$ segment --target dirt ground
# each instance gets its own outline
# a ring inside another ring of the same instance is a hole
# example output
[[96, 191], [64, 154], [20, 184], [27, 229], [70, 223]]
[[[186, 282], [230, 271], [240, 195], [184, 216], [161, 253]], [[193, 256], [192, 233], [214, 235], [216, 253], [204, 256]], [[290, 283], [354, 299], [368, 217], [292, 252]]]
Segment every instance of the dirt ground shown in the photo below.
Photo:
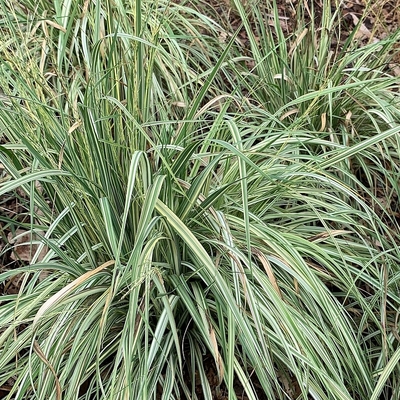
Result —
[[[341, 0], [331, 0], [331, 12], [337, 11], [341, 17], [340, 32], [340, 41], [344, 42], [357, 24], [362, 21], [360, 29], [354, 39], [361, 45], [365, 45], [372, 42], [378, 42], [397, 30], [400, 25], [400, 0], [355, 0], [351, 1]], [[296, 17], [298, 12], [302, 12], [309, 21], [314, 14], [314, 21], [318, 24], [324, 9], [323, 0], [276, 0], [278, 11], [280, 18], [280, 24], [287, 37], [296, 32]], [[224, 27], [233, 29], [235, 32], [241, 25], [241, 20], [238, 14], [232, 7], [232, 0], [189, 0], [189, 4], [196, 4], [198, 9], [203, 11], [211, 8], [217, 11], [218, 15], [223, 17], [225, 23]], [[239, 36], [245, 48], [247, 47], [247, 38], [244, 29], [239, 32]], [[397, 64], [400, 64], [400, 43], [398, 44], [399, 52], [393, 61]], [[396, 65], [392, 67], [395, 74], [400, 76], [400, 65]], [[259, 0], [243, 0], [244, 4], [250, 8], [252, 3]], [[183, 1], [187, 4], [185, 0], [172, 0], [179, 2]], [[275, 23], [270, 20], [271, 25]], [[371, 6], [367, 9], [368, 4]]]

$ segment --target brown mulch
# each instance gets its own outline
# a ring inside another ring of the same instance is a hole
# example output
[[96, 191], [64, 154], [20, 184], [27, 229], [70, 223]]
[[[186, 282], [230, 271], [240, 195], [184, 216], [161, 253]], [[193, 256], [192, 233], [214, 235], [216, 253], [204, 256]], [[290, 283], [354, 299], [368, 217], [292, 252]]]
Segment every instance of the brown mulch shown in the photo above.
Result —
[[[400, 0], [378, 0], [374, 1], [369, 13], [366, 13], [366, 4], [371, 2], [367, 0], [344, 1], [338, 10], [336, 6], [337, 1], [331, 0], [331, 13], [338, 12], [341, 18], [340, 31], [334, 33], [340, 36], [340, 42], [344, 43], [358, 23], [362, 21], [359, 31], [354, 38], [361, 46], [373, 42], [378, 42], [397, 30], [400, 25]], [[285, 35], [299, 34], [296, 24], [298, 13], [304, 14], [304, 19], [309, 22], [313, 14], [316, 27], [320, 23], [324, 9], [323, 0], [276, 0], [277, 7], [280, 19], [279, 23]], [[235, 31], [240, 30], [239, 37], [244, 49], [248, 48], [248, 40], [244, 28], [240, 29], [242, 22], [238, 12], [232, 6], [233, 2], [229, 0], [204, 0], [199, 4], [197, 0], [193, 0], [189, 4], [196, 4], [198, 9], [209, 13], [212, 18], [212, 13], [218, 15], [224, 28]], [[273, 15], [266, 14], [266, 23], [271, 26], [275, 24]], [[254, 0], [243, 0], [245, 6], [250, 12]], [[400, 53], [392, 62], [400, 63]], [[396, 70], [400, 76], [400, 65]], [[256, 22], [253, 26], [256, 32]], [[174, 0], [181, 3], [181, 0]]]

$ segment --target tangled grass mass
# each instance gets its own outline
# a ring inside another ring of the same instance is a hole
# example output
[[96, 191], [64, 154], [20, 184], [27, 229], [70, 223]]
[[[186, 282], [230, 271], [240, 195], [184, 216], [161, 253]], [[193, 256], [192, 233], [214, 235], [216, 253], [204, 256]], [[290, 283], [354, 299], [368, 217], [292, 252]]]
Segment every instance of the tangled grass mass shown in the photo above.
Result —
[[[232, 0], [229, 7], [241, 24], [230, 30], [210, 4], [141, 0], [0, 0], [0, 160], [2, 170], [0, 192], [2, 237], [29, 235], [30, 260], [0, 267], [0, 385], [7, 400], [139, 399], [400, 400], [400, 289], [399, 208], [400, 186], [400, 77], [394, 71], [399, 29], [380, 40], [361, 43], [358, 36], [363, 20], [343, 39], [340, 5], [324, 0], [317, 18], [317, 4], [307, 3], [313, 18], [308, 18], [302, 1], [298, 1], [293, 33], [286, 33], [276, 1]], [[8, 198], [16, 199], [22, 211], [14, 218], [3, 212]], [[3, 256], [12, 251], [18, 255], [18, 244], [8, 241], [1, 250]], [[6, 292], [10, 281], [19, 280], [18, 293]]]

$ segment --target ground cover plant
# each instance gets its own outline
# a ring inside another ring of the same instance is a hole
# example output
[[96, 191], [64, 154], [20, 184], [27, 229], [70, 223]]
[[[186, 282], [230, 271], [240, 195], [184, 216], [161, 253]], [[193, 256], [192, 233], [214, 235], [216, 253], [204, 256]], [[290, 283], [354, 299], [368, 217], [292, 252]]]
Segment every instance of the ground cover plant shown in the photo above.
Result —
[[[307, 19], [300, 2], [293, 35], [284, 34], [276, 2], [233, 3], [229, 6], [242, 23], [237, 32], [229, 30], [214, 10], [183, 2], [115, 1], [16, 2], [1, 0], [0, 157], [3, 170], [0, 199], [17, 198], [21, 211], [16, 218], [1, 214], [2, 229], [16, 237], [29, 233], [30, 261], [15, 268], [2, 267], [0, 277], [3, 293], [0, 299], [0, 387], [6, 388], [9, 399], [398, 399], [400, 378], [399, 311], [400, 252], [398, 247], [399, 149], [400, 121], [398, 79], [391, 68], [399, 33], [360, 47], [356, 40], [362, 21], [344, 41], [339, 35], [340, 11], [325, 0], [320, 19]], [[5, 290], [16, 279], [20, 281], [17, 294]]]

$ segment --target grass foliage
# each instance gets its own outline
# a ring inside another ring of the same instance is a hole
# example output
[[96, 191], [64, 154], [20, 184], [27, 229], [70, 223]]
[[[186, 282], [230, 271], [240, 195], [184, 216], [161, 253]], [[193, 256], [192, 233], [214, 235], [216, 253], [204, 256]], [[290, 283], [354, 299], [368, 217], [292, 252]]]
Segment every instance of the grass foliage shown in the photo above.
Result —
[[[72, 0], [43, 2], [1, 0], [0, 85], [3, 92], [0, 105], [1, 161], [9, 177], [0, 185], [0, 196], [18, 191], [27, 216], [21, 222], [0, 216], [4, 228], [13, 231], [20, 227], [38, 235], [41, 243], [30, 264], [0, 273], [1, 284], [18, 275], [21, 282], [20, 293], [2, 296], [0, 319], [0, 385], [13, 381], [8, 399], [211, 399], [215, 398], [282, 399], [396, 399], [400, 383], [399, 308], [400, 252], [398, 246], [400, 123], [399, 79], [392, 76], [388, 66], [398, 34], [360, 48], [355, 42], [355, 32], [332, 51], [339, 20], [326, 1], [321, 21], [307, 22], [300, 7], [294, 36], [286, 38], [274, 3], [252, 5], [251, 12], [237, 0], [230, 5], [242, 20], [249, 46], [243, 46], [235, 33], [223, 30], [223, 21], [188, 6], [163, 0], [147, 1]], [[210, 385], [205, 366], [213, 360], [218, 385]], [[275, 15], [273, 27], [264, 22], [268, 15]], [[38, 256], [44, 245], [48, 250], [43, 260]]]

